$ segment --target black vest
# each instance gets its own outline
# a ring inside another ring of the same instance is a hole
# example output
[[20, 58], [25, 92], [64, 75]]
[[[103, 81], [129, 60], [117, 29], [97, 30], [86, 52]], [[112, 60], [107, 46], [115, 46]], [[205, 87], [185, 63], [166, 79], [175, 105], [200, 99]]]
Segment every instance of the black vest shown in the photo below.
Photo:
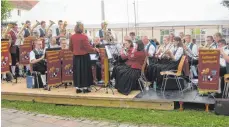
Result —
[[[46, 69], [47, 69], [46, 65], [45, 60], [42, 60], [37, 63], [33, 64], [33, 71], [36, 71], [42, 73], [40, 74], [45, 74]], [[38, 51], [34, 49], [33, 51], [35, 55], [35, 58], [38, 59], [42, 57], [43, 55], [43, 51], [42, 53], [38, 53]]]
[[24, 36], [25, 38], [31, 35], [30, 34], [30, 33], [28, 29], [24, 29]]
[[[56, 35], [59, 36], [60, 34], [59, 28], [56, 28]], [[60, 45], [59, 39], [61, 38], [57, 38], [56, 41], [57, 44]]]
[[44, 37], [45, 35], [44, 31], [40, 28], [39, 30], [40, 32], [40, 37]]
[[100, 38], [104, 37], [102, 29], [100, 29], [99, 32], [99, 36]]

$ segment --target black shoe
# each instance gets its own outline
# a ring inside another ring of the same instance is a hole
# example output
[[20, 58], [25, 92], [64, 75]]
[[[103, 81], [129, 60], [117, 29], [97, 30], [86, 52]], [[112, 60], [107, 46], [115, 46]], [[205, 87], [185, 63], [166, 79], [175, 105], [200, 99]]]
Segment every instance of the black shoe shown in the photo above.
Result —
[[76, 92], [77, 94], [82, 92], [82, 90], [78, 89], [76, 89]]
[[92, 92], [88, 89], [82, 89], [84, 90], [81, 92], [86, 93]]
[[48, 90], [48, 86], [46, 84], [43, 89], [46, 90]]

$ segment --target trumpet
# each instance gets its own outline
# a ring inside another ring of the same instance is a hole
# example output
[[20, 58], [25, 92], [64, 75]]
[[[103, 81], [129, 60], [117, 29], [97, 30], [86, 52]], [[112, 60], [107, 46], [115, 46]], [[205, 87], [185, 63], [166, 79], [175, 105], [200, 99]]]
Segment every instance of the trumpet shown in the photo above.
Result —
[[[185, 54], [191, 57], [196, 57], [195, 53], [194, 55], [190, 48], [188, 48], [185, 44], [183, 47]], [[185, 51], [185, 49], [186, 49], [186, 50]]]

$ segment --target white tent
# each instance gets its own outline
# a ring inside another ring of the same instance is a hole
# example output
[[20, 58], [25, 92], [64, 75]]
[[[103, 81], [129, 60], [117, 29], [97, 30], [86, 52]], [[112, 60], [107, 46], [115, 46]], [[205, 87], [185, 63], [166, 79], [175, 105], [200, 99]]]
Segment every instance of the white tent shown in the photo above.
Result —
[[[151, 22], [174, 21], [183, 21], [220, 20], [229, 20], [229, 10], [225, 7], [223, 7], [220, 3], [221, 0], [159, 0], [135, 0], [136, 8], [136, 19], [138, 23], [145, 22]], [[56, 22], [61, 19], [66, 21], [73, 26], [76, 21], [81, 21], [86, 24], [99, 24], [101, 21], [101, 0], [40, 0], [40, 2], [25, 16], [20, 19], [20, 23], [30, 19], [33, 23], [36, 20], [46, 20], [44, 21], [52, 20]], [[108, 22], [112, 24], [115, 23], [126, 23], [130, 22], [134, 23], [135, 19], [134, 10], [134, 0], [105, 0], [105, 17]]]

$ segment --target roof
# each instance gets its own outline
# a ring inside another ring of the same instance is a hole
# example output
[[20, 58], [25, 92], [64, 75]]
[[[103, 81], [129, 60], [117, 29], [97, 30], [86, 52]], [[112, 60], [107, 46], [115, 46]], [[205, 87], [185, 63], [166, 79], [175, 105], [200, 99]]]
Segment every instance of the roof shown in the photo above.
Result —
[[31, 10], [39, 1], [35, 0], [13, 0], [8, 2], [11, 4], [13, 5], [11, 6], [18, 8], [27, 10]]
[[[149, 27], [169, 27], [173, 26], [171, 27], [186, 26], [208, 26], [225, 25], [229, 25], [229, 20], [209, 20], [207, 21], [175, 21], [159, 22], [150, 22], [138, 23], [137, 26], [138, 27], [144, 28]], [[117, 23], [115, 24], [108, 24], [108, 27], [111, 28], [128, 28], [128, 24], [130, 28], [135, 26], [135, 24], [133, 23]], [[101, 25], [99, 24], [85, 24], [85, 28], [101, 28]], [[72, 25], [67, 27], [73, 27], [71, 28], [75, 27]]]

